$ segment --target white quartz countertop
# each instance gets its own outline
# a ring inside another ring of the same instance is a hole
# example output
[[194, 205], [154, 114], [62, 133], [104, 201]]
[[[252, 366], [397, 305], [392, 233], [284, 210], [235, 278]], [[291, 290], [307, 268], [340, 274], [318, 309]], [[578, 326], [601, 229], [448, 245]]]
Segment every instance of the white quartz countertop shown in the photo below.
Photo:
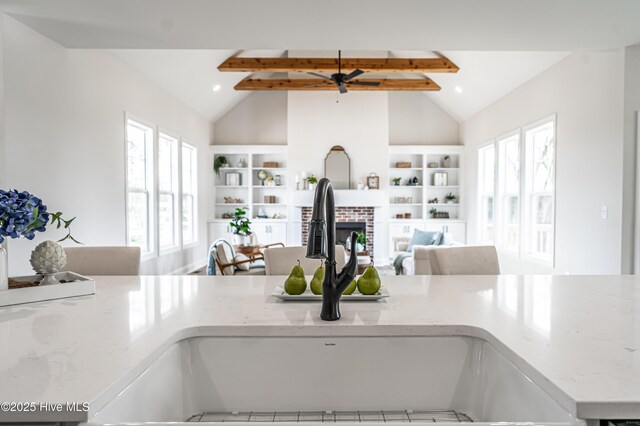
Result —
[[[640, 418], [640, 279], [630, 276], [442, 276], [382, 277], [391, 297], [381, 302], [341, 302], [342, 320], [335, 322], [320, 321], [318, 302], [283, 302], [271, 296], [272, 290], [283, 282], [284, 277], [228, 277], [162, 276], [158, 277], [99, 277], [96, 295], [0, 308], [0, 402], [91, 402], [91, 412], [98, 410], [175, 341], [191, 336], [282, 336], [469, 335], [485, 339], [502, 351], [533, 380], [578, 418]], [[85, 420], [90, 412], [71, 412], [54, 415], [50, 413], [9, 413], [0, 411], [0, 421], [33, 420]]]

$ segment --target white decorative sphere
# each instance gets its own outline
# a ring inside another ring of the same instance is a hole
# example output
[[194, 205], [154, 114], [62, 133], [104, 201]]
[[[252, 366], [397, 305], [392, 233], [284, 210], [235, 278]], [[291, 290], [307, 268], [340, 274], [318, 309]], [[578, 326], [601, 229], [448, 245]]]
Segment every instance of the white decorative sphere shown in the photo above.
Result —
[[67, 256], [62, 246], [54, 241], [44, 241], [37, 246], [32, 252], [30, 262], [35, 272], [39, 274], [50, 274], [59, 272], [67, 263]]

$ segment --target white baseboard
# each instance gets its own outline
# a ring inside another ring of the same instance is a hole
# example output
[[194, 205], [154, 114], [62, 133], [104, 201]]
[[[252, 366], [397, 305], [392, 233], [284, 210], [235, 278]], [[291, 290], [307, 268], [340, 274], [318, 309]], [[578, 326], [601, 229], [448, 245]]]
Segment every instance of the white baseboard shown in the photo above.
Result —
[[207, 263], [207, 259], [206, 257], [202, 259], [203, 260], [193, 262], [190, 264], [169, 272], [168, 275], [183, 275], [188, 274], [201, 267], [206, 265]]

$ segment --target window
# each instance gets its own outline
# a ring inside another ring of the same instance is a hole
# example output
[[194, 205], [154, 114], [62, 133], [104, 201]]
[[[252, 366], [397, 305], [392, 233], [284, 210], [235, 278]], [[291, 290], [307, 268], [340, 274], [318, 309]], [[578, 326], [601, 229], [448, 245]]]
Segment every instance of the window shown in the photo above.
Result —
[[527, 210], [528, 214], [527, 223], [528, 236], [527, 241], [527, 254], [549, 260], [553, 259], [554, 241], [554, 199], [555, 177], [555, 138], [554, 121], [548, 121], [525, 130], [526, 152], [527, 163], [526, 184]]
[[127, 239], [128, 245], [139, 246], [143, 253], [153, 252], [153, 217], [152, 213], [153, 197], [153, 150], [154, 132], [152, 128], [132, 120], [127, 120], [126, 134], [127, 140], [127, 202]]
[[555, 116], [531, 125], [498, 139], [497, 142], [480, 147], [478, 151], [479, 211], [479, 242], [484, 243], [493, 243], [500, 248], [516, 254], [520, 257], [534, 258], [553, 265], [554, 254], [555, 170]]
[[183, 244], [187, 244], [196, 242], [197, 238], [197, 151], [195, 147], [184, 142], [182, 145], [182, 234]]
[[178, 182], [178, 140], [164, 133], [160, 133], [158, 141], [158, 218], [159, 246], [160, 250], [165, 250], [173, 248], [178, 245], [178, 221], [177, 221], [179, 205]]
[[479, 221], [479, 227], [480, 233], [479, 238], [480, 242], [486, 243], [494, 241], [494, 207], [495, 185], [495, 149], [493, 143], [484, 147], [479, 149], [479, 166], [478, 170], [479, 174], [478, 178], [479, 186], [479, 210], [480, 214]]
[[500, 227], [498, 241], [500, 246], [507, 249], [515, 252], [519, 252], [520, 240], [520, 153], [520, 134], [519, 133], [498, 140], [499, 157], [498, 161], [499, 167], [498, 172], [498, 176], [500, 200], [500, 207], [501, 216], [499, 222]]

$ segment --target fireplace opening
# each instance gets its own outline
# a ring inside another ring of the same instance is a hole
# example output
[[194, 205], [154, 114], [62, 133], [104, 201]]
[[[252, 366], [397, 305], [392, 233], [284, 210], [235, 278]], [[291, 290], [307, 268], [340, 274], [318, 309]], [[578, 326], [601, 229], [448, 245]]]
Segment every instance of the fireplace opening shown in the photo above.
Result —
[[[346, 241], [352, 231], [365, 233], [367, 240], [364, 251], [368, 251], [371, 256], [374, 256], [374, 207], [348, 206], [339, 206], [335, 208], [336, 216], [336, 244], [346, 245]], [[308, 234], [309, 222], [312, 216], [312, 207], [305, 206], [301, 208], [302, 246], [306, 245], [308, 240]]]
[[351, 232], [364, 233], [366, 234], [366, 222], [336, 222], [336, 244], [343, 245], [346, 249], [350, 249], [347, 245], [347, 240], [350, 236]]

